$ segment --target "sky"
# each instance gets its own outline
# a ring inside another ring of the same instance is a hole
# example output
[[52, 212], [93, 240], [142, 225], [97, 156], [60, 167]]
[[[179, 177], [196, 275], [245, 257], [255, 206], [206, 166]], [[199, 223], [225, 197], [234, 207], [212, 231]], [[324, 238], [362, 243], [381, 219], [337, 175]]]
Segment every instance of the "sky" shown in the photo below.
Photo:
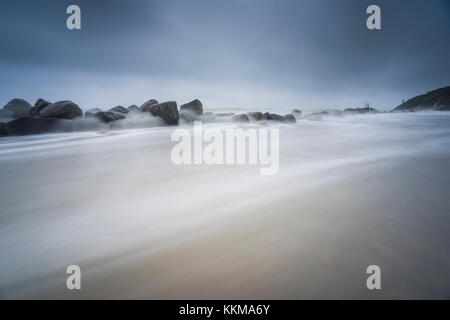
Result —
[[[71, 99], [83, 108], [139, 105], [152, 98], [162, 101], [174, 100], [181, 104], [197, 98], [203, 102], [204, 109], [220, 107], [264, 108], [275, 107], [308, 108], [333, 108], [360, 107], [368, 100], [374, 108], [390, 110], [406, 99], [450, 84], [450, 0], [341, 0], [131, 0], [2, 0], [0, 4], [0, 106], [15, 98], [24, 98], [33, 104], [39, 97], [52, 101]], [[68, 30], [66, 26], [66, 7], [76, 3], [81, 9], [81, 30]], [[381, 7], [381, 30], [369, 30], [366, 26], [366, 8], [373, 3]]]

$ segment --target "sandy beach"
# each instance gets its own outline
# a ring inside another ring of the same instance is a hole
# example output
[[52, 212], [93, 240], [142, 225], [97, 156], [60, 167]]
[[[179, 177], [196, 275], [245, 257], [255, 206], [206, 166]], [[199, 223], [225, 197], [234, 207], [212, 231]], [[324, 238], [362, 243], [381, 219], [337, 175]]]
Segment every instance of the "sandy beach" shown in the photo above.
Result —
[[[260, 176], [258, 166], [247, 165], [177, 166], [171, 162], [170, 151], [174, 144], [170, 141], [171, 127], [10, 137], [0, 139], [0, 275], [0, 298], [56, 298], [71, 299], [88, 298], [214, 299], [397, 298], [450, 298], [450, 290], [448, 244], [450, 240], [450, 194], [450, 112], [394, 113], [338, 117], [326, 117], [319, 121], [303, 119], [293, 124], [280, 124], [280, 171], [274, 176]], [[80, 265], [82, 272], [82, 291], [67, 291], [65, 267], [72, 264]], [[382, 272], [382, 290], [374, 292], [366, 288], [366, 267], [372, 264], [380, 265]], [[227, 124], [207, 124], [220, 130]]]

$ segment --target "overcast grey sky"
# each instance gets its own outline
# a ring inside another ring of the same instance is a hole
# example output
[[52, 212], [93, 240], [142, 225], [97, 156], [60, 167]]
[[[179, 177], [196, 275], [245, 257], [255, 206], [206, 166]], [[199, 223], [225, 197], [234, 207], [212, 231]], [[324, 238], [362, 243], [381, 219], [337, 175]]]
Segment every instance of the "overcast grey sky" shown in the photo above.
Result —
[[[39, 96], [51, 100], [71, 99], [85, 108], [140, 104], [151, 98], [184, 102], [199, 98], [206, 108], [219, 107], [276, 107], [337, 108], [361, 106], [365, 99], [379, 109], [392, 109], [404, 99], [450, 84], [450, 0], [391, 0], [387, 1], [373, 0], [175, 0], [149, 1], [101, 0], [2, 0], [0, 6], [0, 68], [0, 105], [18, 96], [33, 103]], [[74, 3], [81, 7], [82, 31], [69, 31], [66, 27], [66, 7]], [[374, 3], [381, 7], [382, 30], [366, 29], [366, 7]]]

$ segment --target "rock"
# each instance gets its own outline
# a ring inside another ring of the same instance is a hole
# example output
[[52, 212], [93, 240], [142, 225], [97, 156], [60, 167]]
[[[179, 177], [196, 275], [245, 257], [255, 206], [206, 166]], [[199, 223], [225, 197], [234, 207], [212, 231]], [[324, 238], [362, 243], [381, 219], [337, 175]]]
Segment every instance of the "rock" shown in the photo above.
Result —
[[28, 116], [30, 111], [32, 107], [28, 102], [22, 99], [13, 99], [7, 103], [3, 108], [3, 110], [5, 110], [10, 113], [13, 118], [23, 117], [24, 116]]
[[180, 111], [187, 110], [197, 115], [202, 115], [203, 113], [202, 103], [197, 99], [194, 100], [188, 103], [184, 104], [180, 106]]
[[299, 109], [294, 109], [290, 112], [294, 115], [297, 116], [301, 116], [302, 114], [301, 110]]
[[157, 104], [153, 104], [141, 107], [141, 112], [150, 112], [154, 116], [158, 116], [162, 118], [165, 122], [165, 123], [170, 125], [174, 125], [178, 124], [178, 121], [180, 117], [177, 106], [177, 103], [174, 101], [168, 101], [170, 102], [165, 102]]
[[90, 118], [95, 117], [95, 114], [102, 111], [100, 108], [93, 108], [91, 109], [90, 109], [86, 111], [85, 112], [84, 117], [86, 118]]
[[0, 137], [2, 136], [6, 136], [7, 134], [5, 128], [5, 124], [2, 122], [0, 122]]
[[9, 122], [4, 125], [4, 131], [9, 135], [21, 135], [38, 134], [61, 131], [70, 131], [72, 128], [72, 121], [68, 120], [64, 120], [56, 118], [40, 118], [28, 116], [22, 117]]
[[159, 103], [156, 99], [152, 99], [148, 101], [143, 104], [140, 108], [141, 111], [145, 112], [149, 112], [150, 105], [151, 106], [156, 104], [160, 104]]
[[265, 120], [283, 122], [296, 122], [296, 119], [294, 115], [290, 114], [283, 116], [266, 112], [266, 113], [263, 114], [262, 118]]
[[259, 121], [263, 120], [263, 114], [260, 112], [250, 112], [245, 115], [247, 115], [249, 119], [253, 119], [254, 120]]
[[126, 116], [122, 113], [115, 112], [111, 111], [102, 111], [95, 113], [93, 116], [102, 122], [107, 123], [109, 123], [113, 121], [124, 119]]
[[450, 111], [450, 86], [440, 88], [412, 98], [401, 104], [392, 110], [394, 111], [406, 111], [427, 110], [446, 111]]
[[125, 114], [129, 113], [129, 110], [126, 108], [122, 106], [117, 106], [112, 108], [108, 111], [115, 112], [116, 112], [120, 113]]
[[263, 114], [263, 118], [264, 120], [268, 120], [275, 121], [284, 122], [285, 120], [283, 116], [276, 114], [272, 114], [267, 112]]
[[127, 108], [130, 112], [138, 112], [140, 111], [139, 107], [135, 105], [132, 105]]
[[296, 121], [296, 119], [294, 115], [290, 114], [286, 114], [284, 117], [284, 122], [293, 123], [297, 122]]
[[29, 114], [29, 115], [34, 116], [39, 115], [39, 112], [46, 107], [51, 104], [51, 103], [41, 98], [39, 98], [35, 103], [33, 107], [30, 109]]
[[249, 122], [249, 119], [247, 115], [243, 114], [240, 114], [233, 116], [232, 119], [233, 122]]
[[61, 101], [52, 103], [41, 110], [39, 115], [44, 118], [52, 118], [69, 119], [73, 119], [79, 117], [83, 115], [81, 108], [76, 104], [68, 100], [64, 100], [66, 101]]
[[2, 119], [7, 120], [12, 119], [12, 115], [9, 111], [1, 109], [0, 110], [0, 119]]

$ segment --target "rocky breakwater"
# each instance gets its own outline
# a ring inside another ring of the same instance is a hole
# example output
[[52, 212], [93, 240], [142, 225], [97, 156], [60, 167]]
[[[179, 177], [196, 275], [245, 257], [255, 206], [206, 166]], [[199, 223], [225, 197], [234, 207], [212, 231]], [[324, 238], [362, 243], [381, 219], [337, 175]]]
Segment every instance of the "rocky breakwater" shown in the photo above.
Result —
[[301, 110], [294, 110], [292, 114], [282, 115], [272, 113], [252, 112], [244, 114], [204, 112], [202, 103], [197, 99], [181, 105], [179, 110], [176, 101], [160, 102], [155, 99], [150, 99], [139, 107], [135, 104], [128, 107], [118, 105], [108, 109], [94, 108], [89, 109], [84, 112], [76, 103], [66, 100], [52, 103], [40, 97], [33, 106], [23, 99], [14, 99], [7, 103], [0, 111], [0, 136], [8, 136], [77, 131], [130, 128], [139, 128], [152, 126], [169, 125], [188, 124], [195, 121], [210, 122], [233, 122], [238, 123], [261, 122], [268, 123], [272, 122], [293, 123], [297, 121], [295, 117], [301, 115]]

